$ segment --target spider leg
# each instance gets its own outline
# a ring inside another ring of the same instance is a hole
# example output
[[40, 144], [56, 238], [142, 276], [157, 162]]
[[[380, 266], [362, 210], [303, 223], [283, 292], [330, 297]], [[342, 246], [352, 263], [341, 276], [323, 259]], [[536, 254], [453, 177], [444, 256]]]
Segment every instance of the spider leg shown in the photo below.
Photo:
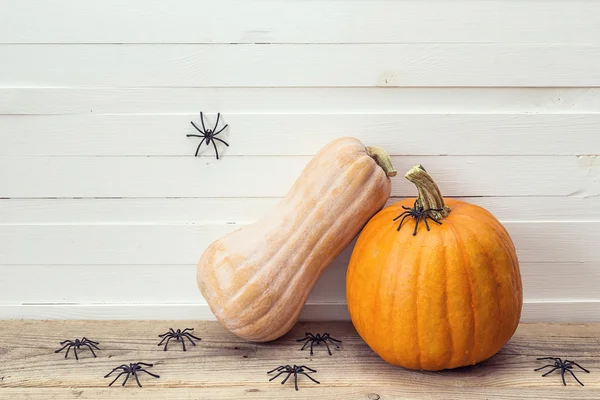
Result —
[[307, 338], [308, 340], [306, 341], [301, 349], [301, 351], [305, 349], [308, 345], [308, 344], [312, 343], [313, 339]]
[[139, 362], [135, 364], [138, 365], [142, 365], [151, 367], [154, 365], [152, 364], [147, 363]]
[[199, 137], [203, 138], [206, 136], [201, 135], [191, 134], [186, 134], [186, 137]]
[[219, 158], [218, 150], [214, 141], [213, 139], [212, 143], [216, 153], [216, 155], [217, 161]]
[[542, 375], [542, 377], [544, 377], [555, 371], [555, 370], [560, 368], [561, 367], [556, 367], [551, 370]]
[[581, 366], [577, 363], [573, 361], [565, 360], [565, 363], [571, 363], [569, 364], [574, 365], [578, 367], [587, 373], [589, 373], [589, 371]]
[[427, 221], [427, 216], [423, 218], [423, 220], [425, 223], [427, 231], [430, 231], [430, 228]]
[[282, 370], [284, 371], [280, 371], [277, 375], [273, 376], [270, 380], [269, 378], [269, 381], [272, 381], [281, 375], [287, 372], [288, 371]]
[[417, 217], [416, 220], [415, 228], [413, 234], [413, 236], [416, 236], [418, 227], [419, 219], [421, 218]]
[[86, 343], [82, 344], [85, 345], [89, 348], [92, 353], [95, 359], [97, 357], [93, 349], [90, 345], [91, 344]]
[[287, 371], [288, 373], [288, 374], [285, 379], [281, 382], [282, 385], [285, 384], [286, 381], [288, 380], [292, 373], [295, 373], [291, 371]]
[[74, 353], [76, 358], [77, 361], [78, 359], [78, 357], [76, 349], [77, 349], [77, 346], [73, 346]]
[[299, 366], [297, 367], [300, 368], [308, 370], [311, 372], [317, 372], [317, 371], [304, 365]]
[[138, 378], [138, 376], [136, 372], [136, 370], [132, 370], [134, 371], [132, 373], [135, 378], [137, 383], [139, 387], [143, 387], [142, 386]]
[[61, 351], [67, 347], [71, 345], [69, 344], [65, 344], [63, 347], [57, 350], [55, 350], [55, 353], [57, 353]]
[[401, 228], [406, 218], [410, 217], [412, 215], [408, 214], [404, 216], [400, 222], [399, 226], [398, 226], [397, 230], [398, 232]]
[[[171, 335], [170, 333], [166, 333], [163, 335], [159, 335], [159, 337], [164, 336], [164, 338], [160, 341], [161, 342], [157, 345], [160, 346], [162, 345], [164, 341], [171, 337], [170, 335]], [[170, 336], [165, 336], [165, 335], [169, 335]]]
[[410, 211], [406, 211], [402, 213], [393, 219], [393, 221], [396, 221], [397, 220], [404, 215], [408, 215], [406, 214], [410, 215], [411, 213]]
[[98, 350], [102, 350], [100, 348], [96, 346], [97, 342], [93, 342], [89, 341], [85, 343], [84, 344], [92, 347]]
[[321, 341], [325, 344], [327, 349], [330, 356], [332, 355], [332, 353], [328, 344], [326, 340]]
[[315, 336], [310, 332], [306, 332], [306, 336], [310, 338], [315, 339]]
[[285, 368], [284, 366], [280, 366], [267, 372], [267, 374], [269, 374], [276, 371], [280, 371]]
[[428, 215], [427, 216], [428, 218], [435, 223], [439, 225], [442, 225], [442, 222], [438, 221], [434, 218]]
[[220, 116], [220, 113], [217, 114], [217, 119], [215, 124], [213, 128], [213, 132], [215, 131], [218, 125]]
[[566, 387], [566, 383], [564, 375], [565, 371], [565, 368], [561, 368], [561, 375], [564, 387], [565, 385]]
[[146, 369], [140, 369], [139, 372], [144, 372], [156, 378], [160, 378], [160, 376], [156, 374], [150, 373], [151, 372], [144, 370]]
[[124, 381], [122, 384], [122, 386], [125, 386], [126, 383], [131, 374], [134, 374], [135, 376], [135, 370], [128, 372]]
[[[123, 372], [122, 372], [118, 375], [117, 376], [109, 385], [110, 386], [111, 386], [118, 380], [120, 376], [126, 373], [125, 371]], [[105, 378], [107, 377], [106, 375]]]
[[327, 339], [331, 341], [329, 342], [336, 347], [338, 349], [341, 347], [336, 343], [334, 342], [341, 342], [341, 341], [330, 338]]
[[[225, 126], [215, 133], [213, 133], [213, 136], [215, 136], [219, 134], [225, 129], [228, 127], [227, 123]], [[215, 128], [216, 130], [216, 127]]]
[[74, 345], [70, 345], [67, 349], [67, 352], [65, 353], [65, 357], [66, 359], [68, 355], [70, 350], [73, 346]]
[[167, 347], [169, 342], [172, 338], [173, 337], [169, 337], [166, 342], [164, 347], [164, 351], [167, 351]]
[[228, 148], [229, 146], [229, 144], [223, 140], [222, 139], [213, 137], [213, 141], [216, 140], [220, 141], [221, 142], [227, 146]]
[[310, 350], [310, 355], [313, 355], [313, 346], [315, 342], [316, 341], [312, 341], [311, 343]]
[[205, 124], [204, 126], [203, 114], [204, 113], [200, 112], [200, 115], [202, 126], [204, 130], [205, 131], [206, 131]]
[[411, 208], [409, 207], [403, 206], [401, 207], [405, 210], [411, 210]]
[[[580, 381], [579, 380], [576, 376], [571, 369], [566, 369], [581, 386], [584, 386], [584, 384]], [[564, 370], [563, 369], [563, 373], [564, 375]], [[563, 382], [564, 380], [564, 376], [563, 377]]]
[[188, 339], [192, 345], [196, 346], [196, 344], [190, 337], [190, 336], [198, 340], [202, 340], [200, 338], [196, 338], [196, 337], [187, 333], [181, 336], [184, 337]]
[[547, 365], [546, 365], [542, 367], [536, 369], [533, 371], [539, 371], [545, 368], [551, 367], [555, 367], [555, 365], [553, 364], [549, 364]]
[[310, 376], [310, 375], [303, 372], [300, 372], [300, 374], [302, 374], [306, 376], [314, 382], [318, 384], [319, 384], [321, 383]]
[[190, 121], [190, 122], [195, 129], [199, 132], [203, 134], [202, 135], [204, 138], [206, 135], [205, 129], [203, 130], [198, 127], [193, 121]]
[[197, 157], [201, 146], [204, 141], [205, 140], [202, 140], [197, 147], [196, 154], [195, 152], [195, 157]]
[[60, 345], [62, 345], [66, 343], [72, 343], [74, 342], [70, 340], [67, 340], [60, 342]]
[[95, 342], [88, 339], [84, 337], [83, 340], [87, 342], [88, 343], [94, 344], [97, 345], [99, 344], [99, 342]]
[[183, 350], [184, 351], [186, 351], [185, 340], [184, 342], [183, 338], [181, 339]]

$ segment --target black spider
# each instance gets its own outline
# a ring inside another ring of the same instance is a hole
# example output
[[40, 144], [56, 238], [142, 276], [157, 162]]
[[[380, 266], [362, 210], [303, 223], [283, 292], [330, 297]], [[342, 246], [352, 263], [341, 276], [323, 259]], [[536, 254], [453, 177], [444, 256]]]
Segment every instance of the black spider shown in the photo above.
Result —
[[560, 369], [563, 383], [566, 387], [565, 375], [564, 377], [565, 371], [570, 373], [577, 382], [582, 386], [585, 385], [577, 378], [572, 370], [574, 365], [587, 373], [590, 373], [590, 371], [582, 367], [578, 364], [576, 362], [565, 359], [563, 362], [561, 358], [547, 357], [542, 358], [537, 358], [537, 360], [552, 360], [555, 362], [553, 364], [549, 364], [536, 369], [533, 371], [539, 371], [545, 368], [551, 367], [552, 369], [541, 376], [544, 377], [548, 375], [558, 369]]
[[106, 378], [118, 370], [123, 370], [117, 376], [109, 385], [110, 387], [122, 374], [127, 374], [122, 386], [124, 386], [131, 374], [135, 377], [135, 378], [139, 387], [142, 387], [138, 378], [138, 372], [144, 372], [156, 378], [160, 378], [160, 376], [149, 372], [145, 370], [142, 366], [151, 367], [154, 365], [140, 362], [136, 363], [130, 363], [129, 366], [125, 364], [122, 365], [113, 369], [111, 372], [103, 377]]
[[313, 345], [318, 345], [323, 342], [326, 345], [329, 355], [333, 355], [328, 344], [328, 341], [337, 348], [339, 349], [339, 345], [336, 343], [340, 343], [343, 341], [332, 338], [327, 332], [322, 335], [318, 334], [314, 335], [310, 332], [306, 332], [306, 338], [298, 339], [297, 342], [306, 341], [301, 349], [303, 351], [310, 342], [310, 355], [313, 355]]
[[183, 347], [183, 351], [186, 351], [185, 343], [184, 338], [188, 339], [192, 345], [197, 346], [192, 339], [201, 340], [201, 339], [197, 337], [186, 331], [193, 331], [193, 328], [187, 328], [182, 331], [178, 328], [175, 332], [171, 327], [168, 332], [164, 334], [157, 336], [163, 338], [157, 346], [161, 346], [166, 339], [166, 342], [164, 348], [166, 352], [168, 344], [171, 339], [175, 339], [177, 342], [181, 341]]
[[91, 341], [84, 337], [81, 339], [75, 339], [75, 341], [67, 340], [60, 343], [63, 347], [55, 351], [55, 353], [58, 353], [66, 348], [67, 348], [65, 355], [66, 359], [72, 347], [77, 361], [78, 359], [77, 350], [83, 346], [87, 346], [90, 350], [95, 358], [97, 357], [93, 349], [101, 350], [96, 346], [100, 343]]
[[440, 209], [423, 209], [423, 205], [418, 204], [416, 200], [413, 208], [402, 206], [405, 211], [392, 220], [395, 221], [399, 219], [399, 218], [403, 217], [397, 229], [398, 232], [401, 228], [406, 218], [411, 217], [416, 218], [415, 230], [414, 228], [413, 237], [417, 234], [418, 225], [421, 218], [425, 223], [427, 230], [430, 231], [430, 228], [427, 221], [427, 218], [439, 225], [443, 224], [438, 221], [430, 214], [432, 211], [441, 212], [444, 210]]
[[320, 385], [320, 382], [311, 377], [305, 370], [312, 374], [318, 371], [310, 368], [303, 365], [299, 366], [294, 365], [292, 368], [289, 364], [284, 366], [280, 366], [266, 373], [269, 374], [277, 371], [279, 373], [268, 380], [271, 381], [275, 379], [281, 375], [287, 373], [287, 375], [281, 383], [284, 384], [293, 373], [294, 376], [295, 390], [298, 391], [298, 382], [297, 384], [298, 377], [298, 373], [306, 376], [314, 382]]
[[199, 137], [203, 138], [198, 146], [196, 151], [195, 156], [198, 156], [199, 149], [203, 142], [206, 142], [206, 145], [208, 145], [212, 142], [214, 148], [216, 153], [216, 158], [219, 159], [219, 154], [214, 140], [221, 142], [227, 146], [230, 146], [224, 140], [215, 137], [223, 131], [223, 130], [229, 126], [227, 124], [222, 128], [219, 131], [215, 132], [219, 123], [220, 113], [218, 113], [216, 123], [212, 129], [206, 129], [203, 119], [203, 114], [201, 111], [200, 113], [202, 128], [201, 130], [193, 121], [190, 121], [196, 130], [201, 133], [201, 135], [193, 134], [187, 134], [186, 137]]

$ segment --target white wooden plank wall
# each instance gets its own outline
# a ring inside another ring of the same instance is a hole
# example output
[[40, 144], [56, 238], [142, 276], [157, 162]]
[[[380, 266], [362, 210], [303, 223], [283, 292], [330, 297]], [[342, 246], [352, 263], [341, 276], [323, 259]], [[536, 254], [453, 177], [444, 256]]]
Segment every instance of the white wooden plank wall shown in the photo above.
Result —
[[[223, 0], [219, 1], [115, 0], [0, 0], [0, 318], [212, 318], [195, 284], [195, 262], [209, 242], [264, 215], [284, 195], [313, 154], [328, 141], [347, 134], [389, 150], [400, 172], [420, 161], [432, 172], [446, 195], [459, 196], [488, 208], [503, 221], [517, 245], [525, 287], [524, 320], [600, 321], [600, 41], [600, 1], [584, 0], [425, 0], [313, 0]], [[328, 269], [309, 298], [304, 318], [347, 319], [343, 282], [351, 245]], [[212, 122], [219, 111], [230, 127], [222, 137], [230, 143], [217, 161], [208, 149], [194, 159], [197, 141], [185, 137], [201, 109]], [[401, 173], [394, 180], [391, 202], [416, 193]]]

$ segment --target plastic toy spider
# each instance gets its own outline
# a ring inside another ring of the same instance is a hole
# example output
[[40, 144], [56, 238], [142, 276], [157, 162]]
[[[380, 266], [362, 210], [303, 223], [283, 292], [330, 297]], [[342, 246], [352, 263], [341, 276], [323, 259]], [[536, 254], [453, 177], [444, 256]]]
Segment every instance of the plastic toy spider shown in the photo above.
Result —
[[219, 155], [217, 147], [214, 141], [219, 141], [229, 147], [228, 143], [221, 139], [215, 137], [228, 127], [227, 123], [223, 128], [222, 127], [219, 131], [215, 132], [219, 123], [220, 113], [218, 113], [216, 123], [212, 129], [206, 129], [203, 119], [203, 114], [201, 111], [200, 113], [202, 128], [201, 130], [193, 121], [190, 121], [192, 125], [201, 135], [193, 134], [187, 134], [186, 137], [198, 137], [202, 138], [202, 139], [198, 146], [196, 151], [195, 156], [198, 156], [199, 150], [202, 145], [205, 141], [207, 146], [212, 143], [216, 154], [216, 158], [219, 159]]
[[423, 206], [419, 204], [415, 201], [413, 208], [402, 206], [405, 211], [392, 220], [395, 221], [403, 216], [397, 229], [398, 232], [400, 230], [406, 218], [411, 217], [416, 218], [415, 230], [414, 228], [413, 237], [417, 234], [418, 225], [421, 218], [425, 223], [428, 232], [430, 228], [428, 224], [427, 219], [428, 218], [436, 224], [441, 225], [442, 223], [438, 221], [430, 214], [432, 211], [441, 212], [444, 210], [440, 209], [423, 209]]
[[578, 364], [576, 362], [565, 359], [563, 362], [561, 358], [547, 357], [543, 357], [541, 358], [537, 358], [537, 360], [552, 360], [555, 362], [552, 364], [548, 364], [539, 368], [538, 368], [533, 371], [539, 371], [543, 369], [549, 367], [553, 369], [543, 374], [542, 377], [546, 376], [558, 369], [560, 369], [563, 385], [566, 386], [565, 375], [565, 371], [570, 373], [577, 382], [582, 386], [584, 385], [576, 376], [572, 370], [574, 365], [576, 366], [585, 372], [590, 374], [590, 371], [582, 367]]
[[171, 327], [168, 332], [164, 334], [157, 336], [163, 338], [157, 346], [160, 346], [166, 341], [164, 348], [166, 352], [168, 344], [171, 339], [175, 339], [177, 342], [181, 341], [183, 349], [183, 351], [186, 351], [185, 343], [184, 338], [188, 339], [192, 345], [197, 346], [192, 339], [201, 340], [201, 339], [197, 337], [186, 331], [193, 331], [193, 328], [187, 328], [182, 331], [178, 328], [175, 332]]
[[304, 350], [310, 342], [310, 355], [313, 355], [313, 345], [318, 345], [322, 343], [326, 345], [329, 355], [332, 355], [332, 353], [329, 346], [328, 341], [337, 348], [339, 349], [339, 345], [336, 343], [340, 343], [343, 341], [332, 338], [327, 332], [322, 335], [318, 334], [314, 335], [308, 331], [305, 338], [299, 339], [298, 338], [297, 342], [301, 342], [305, 341], [304, 346], [299, 350]]
[[295, 390], [298, 391], [298, 373], [306, 376], [314, 382], [320, 385], [320, 382], [311, 377], [305, 370], [312, 374], [318, 371], [310, 368], [303, 365], [299, 366], [294, 365], [292, 368], [289, 364], [284, 366], [280, 366], [266, 373], [269, 374], [277, 371], [279, 373], [268, 380], [271, 381], [275, 379], [281, 375], [287, 373], [287, 375], [281, 383], [283, 385], [293, 373], [294, 376]]
[[67, 358], [70, 350], [72, 347], [77, 361], [78, 359], [77, 350], [83, 346], [87, 346], [90, 350], [95, 358], [97, 357], [93, 349], [101, 350], [96, 345], [100, 344], [97, 342], [91, 341], [84, 337], [81, 339], [75, 339], [75, 341], [69, 340], [64, 341], [60, 343], [63, 347], [55, 351], [55, 353], [58, 353], [66, 348], [68, 349], [65, 354], [65, 358]]
[[130, 363], [128, 367], [125, 363], [122, 365], [113, 369], [111, 372], [103, 377], [106, 378], [118, 370], [122, 370], [112, 382], [107, 386], [112, 386], [115, 381], [118, 380], [121, 375], [126, 374], [126, 378], [122, 384], [124, 387], [130, 375], [134, 376], [139, 387], [142, 387], [138, 378], [138, 372], [144, 372], [156, 378], [160, 378], [160, 376], [149, 372], [145, 370], [142, 366], [151, 367], [154, 365], [140, 362], [137, 363]]

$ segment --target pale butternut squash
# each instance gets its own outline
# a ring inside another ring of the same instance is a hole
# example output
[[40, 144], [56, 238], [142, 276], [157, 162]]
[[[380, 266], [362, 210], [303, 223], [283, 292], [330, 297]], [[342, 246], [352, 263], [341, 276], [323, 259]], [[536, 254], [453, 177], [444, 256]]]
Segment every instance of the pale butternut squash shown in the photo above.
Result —
[[197, 270], [197, 280], [200, 290], [217, 319], [230, 331], [247, 340], [261, 342], [273, 340], [287, 333], [296, 322], [311, 290], [322, 272], [355, 236], [371, 217], [385, 205], [391, 190], [390, 176], [394, 176], [396, 172], [387, 153], [380, 148], [366, 147], [357, 139], [348, 137], [335, 140], [327, 145], [311, 160], [286, 196], [271, 213], [255, 223], [230, 233], [211, 244], [201, 256]]

